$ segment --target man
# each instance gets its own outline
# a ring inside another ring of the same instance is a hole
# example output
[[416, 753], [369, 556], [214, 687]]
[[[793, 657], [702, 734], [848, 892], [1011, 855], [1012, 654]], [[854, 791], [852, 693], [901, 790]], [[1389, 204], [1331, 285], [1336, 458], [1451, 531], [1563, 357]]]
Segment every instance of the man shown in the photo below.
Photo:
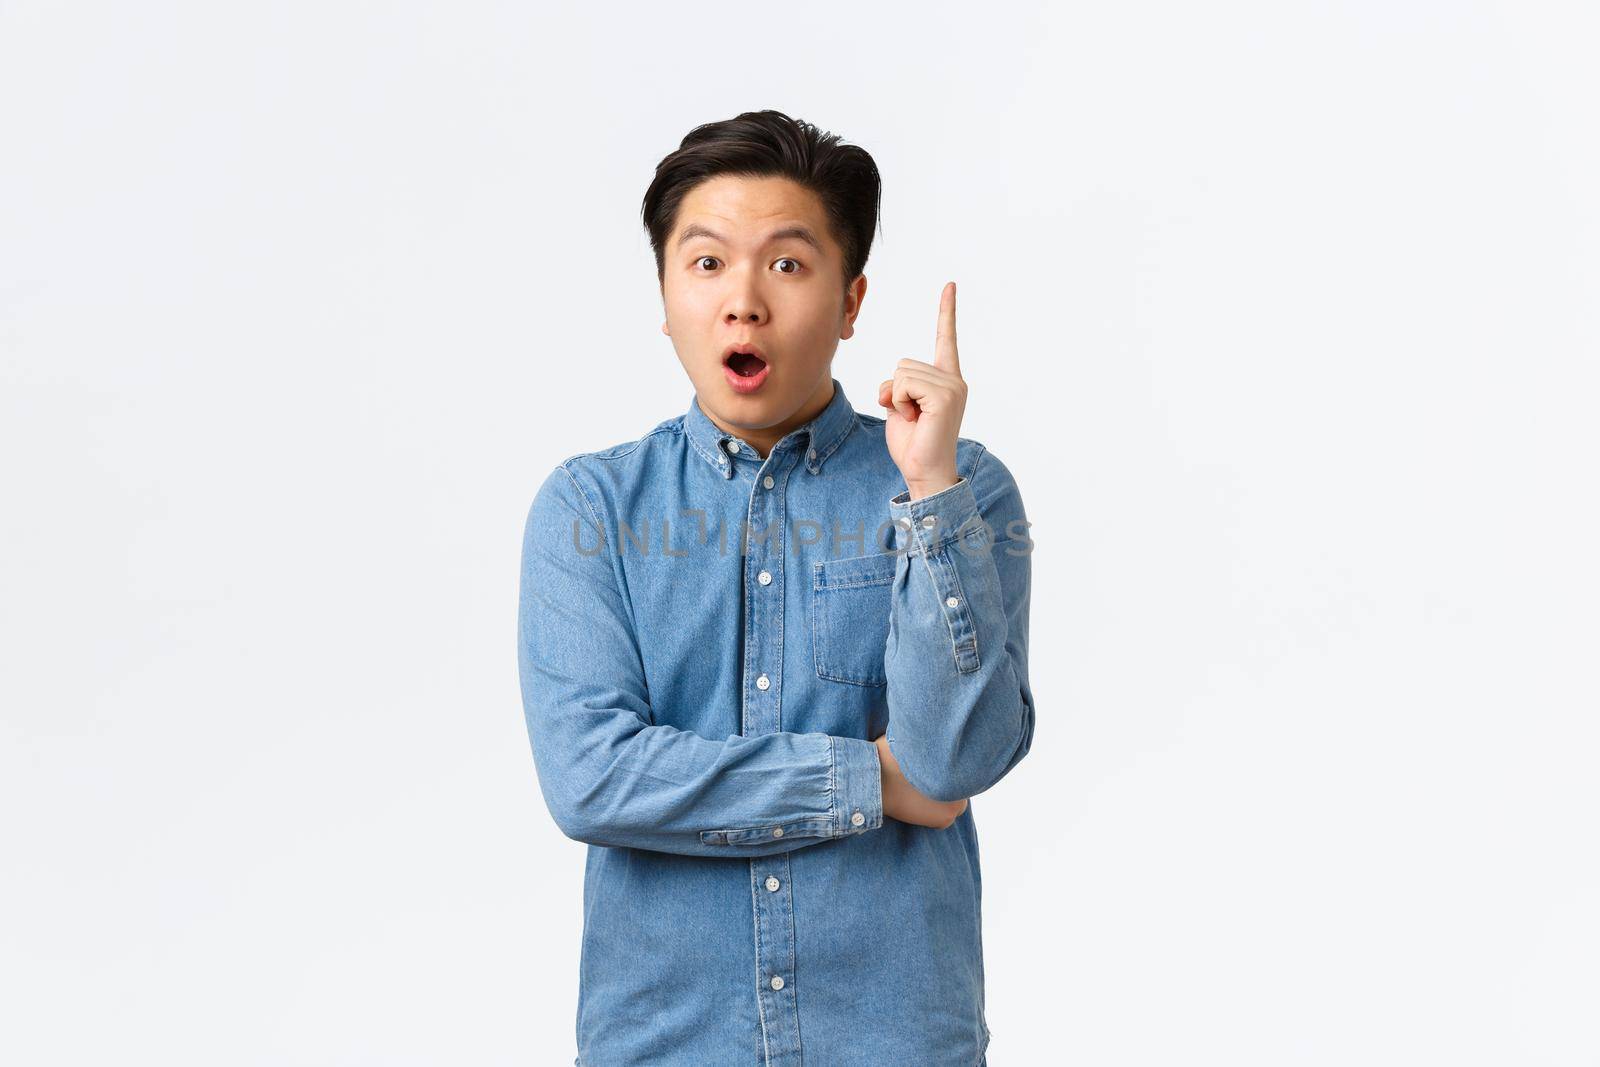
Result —
[[956, 347], [954, 283], [943, 288], [932, 361], [902, 358], [879, 387], [880, 417], [855, 412], [830, 368], [840, 339], [850, 339], [867, 287], [863, 271], [879, 209], [879, 172], [867, 152], [773, 110], [698, 127], [659, 165], [644, 202], [671, 342], [695, 390], [688, 407], [633, 441], [565, 458], [538, 488], [524, 532], [518, 657], [528, 730], [543, 798], [564, 834], [588, 843], [575, 1063], [586, 1066], [982, 1067], [986, 1048], [977, 835], [968, 798], [992, 786], [1029, 752], [1035, 719], [1026, 661], [1031, 544], [1021, 497], [1008, 469], [980, 443], [957, 435], [967, 396]]

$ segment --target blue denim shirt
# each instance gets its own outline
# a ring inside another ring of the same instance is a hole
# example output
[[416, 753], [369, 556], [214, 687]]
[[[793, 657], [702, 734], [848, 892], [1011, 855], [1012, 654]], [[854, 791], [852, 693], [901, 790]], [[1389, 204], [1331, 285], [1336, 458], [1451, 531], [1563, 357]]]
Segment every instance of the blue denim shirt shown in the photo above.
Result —
[[587, 844], [575, 1062], [586, 1067], [885, 1067], [979, 1067], [990, 1037], [984, 1014], [980, 867], [973, 803], [945, 830], [884, 818], [876, 737], [884, 733], [907, 781], [932, 799], [972, 798], [994, 785], [1029, 751], [1035, 720], [1026, 662], [1031, 540], [1020, 494], [1008, 468], [978, 441], [958, 439], [956, 485], [913, 501], [885, 445], [884, 419], [854, 411], [836, 379], [827, 409], [777, 443], [767, 457], [710, 421], [697, 402], [634, 441], [565, 458], [538, 488], [525, 524], [519, 610], [519, 670], [539, 790], [565, 835]]

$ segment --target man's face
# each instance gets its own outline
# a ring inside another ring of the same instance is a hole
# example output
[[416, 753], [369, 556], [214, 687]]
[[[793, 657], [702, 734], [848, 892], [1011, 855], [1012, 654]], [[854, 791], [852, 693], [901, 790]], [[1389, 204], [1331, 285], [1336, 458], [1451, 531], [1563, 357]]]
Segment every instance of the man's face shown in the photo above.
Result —
[[[708, 418], [765, 451], [788, 431], [817, 415], [831, 397], [831, 363], [840, 339], [850, 338], [867, 283], [862, 275], [845, 291], [842, 251], [830, 233], [822, 204], [816, 194], [785, 178], [717, 176], [699, 183], [684, 197], [664, 252], [662, 291], [666, 317], [661, 330], [669, 336]], [[754, 346], [760, 356], [727, 356], [730, 346]]]

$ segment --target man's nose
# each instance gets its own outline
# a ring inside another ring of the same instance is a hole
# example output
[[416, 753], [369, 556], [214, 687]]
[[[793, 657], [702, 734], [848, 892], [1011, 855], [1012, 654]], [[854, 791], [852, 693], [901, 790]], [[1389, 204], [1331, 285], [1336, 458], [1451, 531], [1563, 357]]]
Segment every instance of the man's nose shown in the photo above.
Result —
[[736, 286], [727, 306], [725, 316], [728, 323], [742, 322], [753, 323], [761, 323], [766, 319], [765, 306], [755, 286], [748, 278]]

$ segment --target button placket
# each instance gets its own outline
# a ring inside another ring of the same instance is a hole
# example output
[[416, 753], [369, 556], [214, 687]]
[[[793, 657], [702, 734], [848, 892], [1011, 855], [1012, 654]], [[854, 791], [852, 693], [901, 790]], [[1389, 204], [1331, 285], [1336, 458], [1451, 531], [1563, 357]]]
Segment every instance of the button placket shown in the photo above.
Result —
[[[747, 526], [742, 542], [744, 580], [746, 584], [744, 624], [746, 649], [745, 664], [746, 691], [745, 734], [779, 731], [780, 686], [783, 649], [783, 593], [781, 580], [785, 549], [784, 504], [781, 495], [764, 491], [767, 486], [777, 484], [771, 474], [754, 478], [747, 502]], [[763, 466], [783, 461], [784, 451], [771, 452]]]
[[[784, 635], [784, 574], [787, 531], [784, 494], [773, 491], [784, 478], [787, 466], [799, 461], [796, 453], [786, 448], [772, 451], [751, 482], [747, 507], [747, 530], [740, 546], [745, 553], [742, 570], [745, 593], [744, 723], [747, 736], [781, 730]], [[792, 876], [779, 877], [776, 871], [791, 871], [787, 852], [750, 859], [761, 983], [757, 990], [763, 1043], [772, 1064], [798, 1062], [801, 1047], [795, 985], [785, 978], [794, 974], [793, 902], [789, 892]], [[779, 841], [786, 835], [780, 825], [770, 830], [771, 840]], [[758, 528], [766, 535], [756, 540], [750, 532]]]

